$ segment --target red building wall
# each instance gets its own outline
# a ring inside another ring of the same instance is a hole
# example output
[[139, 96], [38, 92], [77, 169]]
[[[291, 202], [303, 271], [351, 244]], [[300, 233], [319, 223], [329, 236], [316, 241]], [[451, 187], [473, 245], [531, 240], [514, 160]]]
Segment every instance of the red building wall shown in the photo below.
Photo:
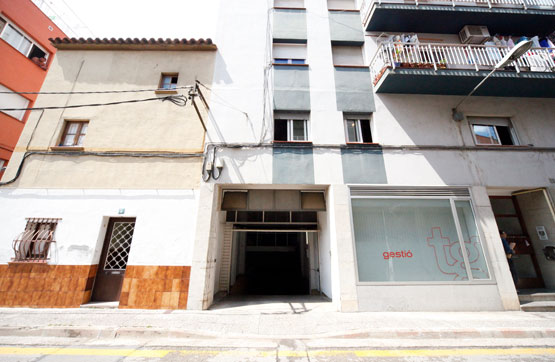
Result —
[[[28, 38], [49, 52], [47, 68], [51, 65], [56, 49], [49, 43], [48, 38], [59, 37], [67, 37], [31, 0], [0, 0], [0, 15], [22, 30]], [[46, 76], [47, 70], [42, 69], [6, 42], [0, 38], [0, 84], [14, 91], [39, 91]], [[21, 121], [0, 111], [0, 159], [9, 160], [29, 115], [29, 110]], [[37, 95], [23, 95], [29, 102], [29, 108], [33, 105]]]

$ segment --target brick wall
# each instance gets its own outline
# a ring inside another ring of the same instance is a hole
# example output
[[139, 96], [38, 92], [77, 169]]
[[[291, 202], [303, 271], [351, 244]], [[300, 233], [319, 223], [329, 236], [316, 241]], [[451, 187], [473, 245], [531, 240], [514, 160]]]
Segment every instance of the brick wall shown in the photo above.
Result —
[[8, 265], [0, 265], [0, 306], [9, 307], [77, 307], [89, 301], [93, 284], [97, 269], [97, 265], [57, 265], [22, 263], [12, 263]]
[[119, 308], [165, 309], [186, 309], [187, 303], [190, 273], [190, 266], [140, 266], [128, 265], [126, 271], [122, 287]]

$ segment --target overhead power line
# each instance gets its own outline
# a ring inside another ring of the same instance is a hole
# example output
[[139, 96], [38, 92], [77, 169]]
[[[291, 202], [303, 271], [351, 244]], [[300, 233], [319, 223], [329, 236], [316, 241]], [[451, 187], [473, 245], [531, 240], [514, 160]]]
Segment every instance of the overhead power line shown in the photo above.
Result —
[[45, 95], [59, 95], [82, 94], [102, 94], [125, 93], [129, 93], [150, 92], [163, 90], [167, 90], [192, 89], [195, 87], [193, 86], [182, 86], [178, 87], [169, 89], [162, 89], [158, 88], [154, 89], [148, 89], [126, 90], [118, 90], [96, 91], [71, 91], [61, 92], [63, 91], [55, 92], [30, 92], [0, 91], [0, 94], [27, 94], [32, 95], [30, 94]]
[[65, 109], [76, 108], [105, 106], [122, 104], [131, 103], [135, 103], [152, 101], [159, 100], [164, 101], [168, 101], [176, 105], [183, 107], [187, 104], [187, 98], [182, 95], [174, 96], [158, 97], [142, 99], [121, 101], [112, 102], [104, 103], [82, 104], [78, 105], [58, 106], [37, 107], [25, 108], [0, 108], [0, 111], [29, 111], [44, 110]]

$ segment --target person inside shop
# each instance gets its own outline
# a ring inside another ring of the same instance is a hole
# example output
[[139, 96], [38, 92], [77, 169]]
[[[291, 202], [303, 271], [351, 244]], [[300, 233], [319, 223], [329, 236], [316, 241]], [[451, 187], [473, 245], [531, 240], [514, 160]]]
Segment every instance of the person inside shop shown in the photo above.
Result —
[[516, 285], [518, 281], [518, 277], [514, 263], [514, 261], [512, 257], [515, 253], [514, 249], [516, 245], [517, 244], [513, 242], [509, 243], [507, 240], [507, 233], [504, 231], [500, 230], [500, 235], [503, 245], [508, 263], [513, 280], [515, 285]]

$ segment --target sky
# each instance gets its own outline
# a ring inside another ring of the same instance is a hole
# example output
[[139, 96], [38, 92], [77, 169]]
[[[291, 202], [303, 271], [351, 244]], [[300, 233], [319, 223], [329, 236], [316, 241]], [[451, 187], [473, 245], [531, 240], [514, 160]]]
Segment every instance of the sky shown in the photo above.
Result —
[[56, 22], [63, 21], [73, 31], [66, 31], [68, 36], [110, 38], [144, 38], [213, 38], [216, 32], [217, 14], [217, 5], [219, 0], [31, 0]]

